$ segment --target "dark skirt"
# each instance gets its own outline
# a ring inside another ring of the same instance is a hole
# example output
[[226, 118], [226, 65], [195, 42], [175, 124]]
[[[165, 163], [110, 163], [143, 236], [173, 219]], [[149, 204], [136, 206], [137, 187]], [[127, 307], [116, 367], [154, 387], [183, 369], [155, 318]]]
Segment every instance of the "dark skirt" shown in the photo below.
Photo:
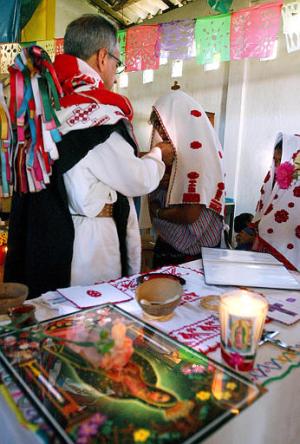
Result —
[[162, 266], [169, 265], [177, 265], [182, 263], [191, 261], [202, 258], [201, 253], [194, 255], [187, 255], [178, 251], [159, 237], [158, 237], [154, 248], [153, 265], [153, 269], [161, 268]]

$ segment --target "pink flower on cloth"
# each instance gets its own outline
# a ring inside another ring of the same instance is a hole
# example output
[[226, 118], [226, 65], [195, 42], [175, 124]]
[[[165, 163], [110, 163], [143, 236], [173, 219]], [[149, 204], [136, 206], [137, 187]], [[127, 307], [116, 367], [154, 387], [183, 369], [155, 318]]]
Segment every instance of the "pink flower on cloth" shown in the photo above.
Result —
[[295, 168], [294, 165], [289, 162], [285, 162], [276, 168], [276, 180], [280, 189], [285, 189], [289, 188], [292, 182], [294, 177], [293, 176], [295, 172]]

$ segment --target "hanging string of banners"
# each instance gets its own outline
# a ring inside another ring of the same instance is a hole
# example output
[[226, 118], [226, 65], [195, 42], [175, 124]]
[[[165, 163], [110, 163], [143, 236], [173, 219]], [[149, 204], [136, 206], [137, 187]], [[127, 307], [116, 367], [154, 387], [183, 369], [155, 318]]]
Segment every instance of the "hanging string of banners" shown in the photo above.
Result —
[[[154, 25], [141, 25], [118, 31], [118, 38], [122, 60], [126, 66], [125, 71], [129, 72], [159, 68], [159, 59], [162, 54], [172, 60], [183, 60], [196, 56], [196, 63], [203, 64], [249, 58], [264, 59], [272, 55], [279, 31], [282, 17], [283, 23], [283, 32], [285, 36], [288, 53], [300, 50], [300, 0], [285, 5], [280, 1], [249, 7], [232, 13], [215, 15], [188, 20], [180, 20]], [[58, 39], [24, 43], [0, 43], [0, 74], [8, 73], [8, 68], [13, 62], [15, 57], [25, 45], [34, 44], [43, 48], [53, 61], [54, 56], [63, 52], [63, 39]]]

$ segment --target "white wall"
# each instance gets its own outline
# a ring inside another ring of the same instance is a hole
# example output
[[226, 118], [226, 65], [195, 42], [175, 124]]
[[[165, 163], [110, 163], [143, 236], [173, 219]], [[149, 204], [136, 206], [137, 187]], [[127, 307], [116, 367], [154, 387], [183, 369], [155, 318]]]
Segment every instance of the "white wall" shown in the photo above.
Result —
[[[227, 196], [236, 199], [236, 213], [245, 212], [254, 212], [262, 181], [271, 162], [273, 142], [278, 131], [300, 133], [300, 52], [287, 54], [283, 35], [281, 31], [277, 58], [273, 61], [261, 62], [257, 60], [247, 60], [222, 63], [219, 70], [204, 72], [203, 67], [196, 64], [195, 59], [185, 61], [183, 67], [183, 77], [178, 79], [182, 89], [196, 98], [206, 110], [215, 113], [215, 127], [224, 146]], [[129, 73], [129, 85], [127, 89], [119, 89], [120, 93], [128, 96], [132, 102], [135, 112], [134, 124], [136, 135], [142, 149], [146, 149], [149, 143], [150, 127], [147, 123], [152, 105], [159, 96], [166, 93], [174, 82], [171, 78], [171, 62], [154, 72], [154, 83], [143, 85], [141, 72]], [[57, 0], [57, 36], [63, 36], [66, 24], [83, 13], [95, 12], [94, 8], [80, 0]], [[200, 0], [147, 22], [166, 22], [177, 19], [192, 18], [209, 15], [210, 11], [206, 1]], [[236, 1], [232, 2], [235, 11], [250, 4], [246, 0]]]
[[84, 0], [56, 0], [56, 9], [55, 30], [55, 34], [56, 38], [62, 38], [64, 35], [66, 27], [70, 22], [84, 14], [93, 14], [97, 13], [97, 9], [89, 4]]

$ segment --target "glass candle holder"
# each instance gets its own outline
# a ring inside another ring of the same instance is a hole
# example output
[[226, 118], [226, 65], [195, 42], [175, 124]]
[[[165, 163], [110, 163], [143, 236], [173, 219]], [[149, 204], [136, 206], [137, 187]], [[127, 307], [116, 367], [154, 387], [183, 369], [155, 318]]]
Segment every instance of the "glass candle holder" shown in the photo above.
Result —
[[250, 371], [253, 367], [258, 345], [263, 329], [268, 309], [268, 302], [263, 296], [257, 293], [241, 289], [226, 293], [221, 296], [219, 312], [220, 314], [221, 336], [221, 353], [224, 360], [232, 367], [241, 371]]

